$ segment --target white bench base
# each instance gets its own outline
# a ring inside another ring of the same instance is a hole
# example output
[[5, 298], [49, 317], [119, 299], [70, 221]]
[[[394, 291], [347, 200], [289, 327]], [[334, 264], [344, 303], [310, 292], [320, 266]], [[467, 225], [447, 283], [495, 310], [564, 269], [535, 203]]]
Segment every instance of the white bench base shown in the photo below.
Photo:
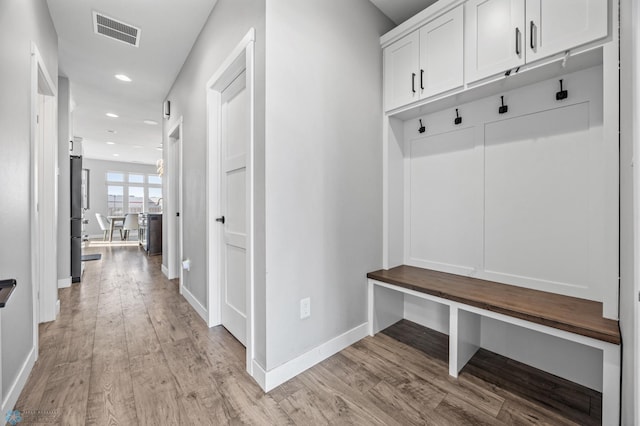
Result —
[[369, 335], [373, 336], [380, 331], [403, 319], [404, 313], [404, 293], [413, 296], [448, 306], [449, 310], [449, 375], [458, 378], [458, 374], [480, 347], [481, 332], [480, 327], [482, 317], [491, 318], [601, 350], [603, 354], [602, 425], [618, 425], [620, 420], [620, 345], [611, 343], [494, 312], [383, 282], [368, 279], [368, 313]]

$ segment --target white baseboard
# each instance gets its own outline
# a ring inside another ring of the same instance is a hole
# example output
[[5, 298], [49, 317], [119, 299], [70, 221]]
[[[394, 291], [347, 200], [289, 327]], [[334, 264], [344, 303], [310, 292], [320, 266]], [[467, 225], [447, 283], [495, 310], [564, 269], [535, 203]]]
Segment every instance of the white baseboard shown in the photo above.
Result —
[[169, 279], [172, 279], [169, 276], [169, 271], [167, 267], [163, 264], [161, 266], [161, 270], [164, 275]]
[[59, 289], [63, 288], [67, 288], [71, 286], [72, 282], [72, 278], [70, 277], [66, 277], [68, 278], [62, 278], [58, 280], [58, 287]]
[[24, 362], [16, 379], [9, 389], [2, 402], [1, 412], [4, 418], [4, 413], [7, 413], [9, 410], [13, 410], [32, 370], [35, 363], [35, 350], [33, 347]]
[[189, 303], [199, 315], [207, 324], [208, 321], [208, 312], [206, 308], [200, 303], [186, 287], [182, 287], [182, 295]]
[[254, 360], [253, 363], [253, 377], [266, 393], [315, 365], [360, 340], [368, 335], [368, 323], [364, 323], [287, 362], [271, 370], [267, 371]]

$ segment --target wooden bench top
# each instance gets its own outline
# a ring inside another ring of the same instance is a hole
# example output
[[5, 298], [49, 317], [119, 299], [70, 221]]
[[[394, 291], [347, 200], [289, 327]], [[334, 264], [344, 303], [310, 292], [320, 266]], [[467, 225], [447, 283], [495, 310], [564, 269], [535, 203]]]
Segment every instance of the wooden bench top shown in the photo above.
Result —
[[618, 321], [602, 318], [602, 303], [556, 294], [447, 273], [403, 265], [387, 270], [381, 270], [369, 273], [367, 277], [374, 280], [387, 283], [487, 310], [582, 335], [615, 344], [621, 343]]

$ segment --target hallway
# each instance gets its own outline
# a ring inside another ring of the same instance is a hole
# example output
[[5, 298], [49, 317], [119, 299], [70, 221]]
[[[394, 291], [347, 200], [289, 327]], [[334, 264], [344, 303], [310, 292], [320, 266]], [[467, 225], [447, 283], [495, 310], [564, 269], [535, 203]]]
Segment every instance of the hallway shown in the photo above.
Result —
[[[83, 283], [61, 290], [61, 314], [57, 321], [40, 325], [40, 356], [16, 407], [21, 413], [24, 424], [59, 424], [63, 425], [102, 424], [202, 425], [243, 424], [261, 425], [284, 424], [314, 425], [319, 424], [531, 424], [545, 421], [554, 424], [574, 424], [558, 414], [562, 412], [580, 424], [599, 424], [580, 409], [597, 415], [598, 394], [549, 376], [528, 376], [530, 369], [509, 361], [510, 367], [488, 352], [477, 355], [457, 380], [447, 375], [446, 344], [420, 327], [404, 321], [373, 338], [367, 338], [337, 354], [266, 395], [244, 371], [244, 349], [223, 327], [209, 329], [179, 294], [175, 281], [169, 281], [160, 273], [160, 257], [144, 257], [137, 247], [98, 247], [86, 251], [102, 254], [102, 260], [87, 262]], [[538, 404], [517, 395], [523, 391], [536, 393]], [[390, 336], [403, 340], [416, 348], [401, 343]]]

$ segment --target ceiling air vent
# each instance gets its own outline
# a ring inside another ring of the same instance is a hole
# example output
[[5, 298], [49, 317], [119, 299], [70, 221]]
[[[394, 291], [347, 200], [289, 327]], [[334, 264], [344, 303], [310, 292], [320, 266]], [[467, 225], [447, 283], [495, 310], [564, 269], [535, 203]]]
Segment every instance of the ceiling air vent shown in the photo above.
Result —
[[139, 46], [140, 35], [141, 31], [139, 28], [124, 23], [93, 11], [93, 15], [94, 33], [102, 35], [125, 43], [137, 47]]

